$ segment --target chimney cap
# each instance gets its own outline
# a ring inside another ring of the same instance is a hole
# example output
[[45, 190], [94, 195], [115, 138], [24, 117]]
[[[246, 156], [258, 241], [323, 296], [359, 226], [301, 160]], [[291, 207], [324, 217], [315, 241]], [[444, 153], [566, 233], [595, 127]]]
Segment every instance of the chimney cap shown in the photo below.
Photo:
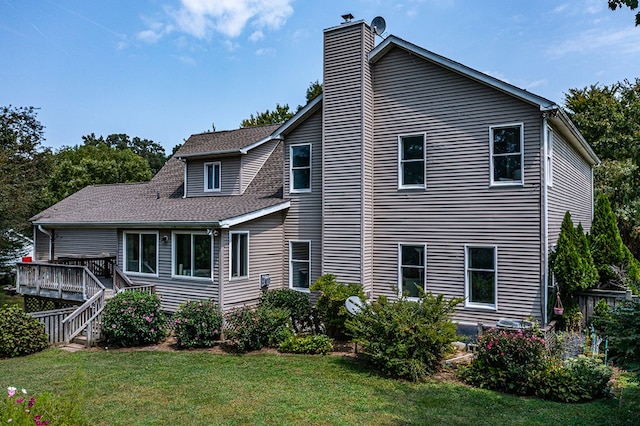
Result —
[[352, 22], [350, 21], [355, 18], [354, 17], [351, 13], [350, 13], [345, 14], [340, 16], [345, 20], [344, 23]]

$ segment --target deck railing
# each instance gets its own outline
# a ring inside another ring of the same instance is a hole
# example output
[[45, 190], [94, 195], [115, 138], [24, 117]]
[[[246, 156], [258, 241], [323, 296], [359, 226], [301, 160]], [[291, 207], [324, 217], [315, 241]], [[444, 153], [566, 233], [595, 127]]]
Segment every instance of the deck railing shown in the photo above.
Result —
[[70, 314], [74, 312], [77, 308], [74, 307], [70, 308], [66, 308], [48, 311], [28, 313], [33, 317], [43, 324], [45, 329], [44, 331], [48, 336], [49, 344], [53, 345], [65, 343], [65, 339], [62, 321]]
[[36, 296], [81, 301], [86, 301], [105, 288], [92, 272], [83, 266], [42, 263], [17, 263], [16, 289], [18, 293]]
[[117, 265], [113, 265], [113, 289], [116, 293], [121, 291], [126, 288], [136, 286], [123, 272]]
[[89, 348], [96, 341], [99, 336], [100, 330], [100, 322], [105, 303], [105, 291], [103, 289], [88, 300], [81, 306], [68, 316], [62, 320], [62, 328], [64, 331], [64, 339], [65, 343], [69, 342], [81, 333], [86, 330], [86, 344]]

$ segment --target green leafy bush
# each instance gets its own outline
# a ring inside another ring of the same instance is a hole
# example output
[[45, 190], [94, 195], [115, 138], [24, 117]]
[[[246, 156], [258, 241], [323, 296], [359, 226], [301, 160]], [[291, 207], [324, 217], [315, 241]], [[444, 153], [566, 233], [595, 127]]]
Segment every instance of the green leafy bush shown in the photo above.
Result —
[[43, 326], [39, 321], [26, 313], [17, 306], [11, 306], [11, 307], [0, 309], [0, 358], [7, 357], [16, 357], [31, 354], [42, 350], [48, 347], [48, 339]]
[[182, 348], [209, 347], [214, 345], [217, 340], [219, 340], [222, 329], [223, 315], [219, 307], [212, 301], [203, 300], [201, 301], [191, 301], [183, 302], [178, 308], [173, 317], [174, 327], [174, 334], [178, 348]]
[[331, 353], [333, 349], [333, 346], [330, 338], [325, 335], [309, 335], [303, 336], [295, 335], [291, 335], [279, 345], [278, 349], [280, 352], [304, 354], [321, 354], [325, 355]]
[[331, 274], [325, 274], [318, 279], [310, 288], [311, 291], [319, 291], [321, 294], [316, 304], [315, 309], [320, 321], [324, 324], [326, 334], [331, 337], [338, 339], [347, 338], [347, 330], [345, 326], [345, 322], [350, 316], [345, 307], [345, 302], [348, 297], [353, 296], [357, 296], [364, 300], [364, 294], [360, 285], [352, 283], [347, 284], [343, 283], [338, 283], [335, 276]]
[[550, 363], [549, 368], [541, 371], [538, 377], [535, 394], [541, 398], [564, 402], [578, 402], [587, 401], [607, 396], [609, 392], [608, 384], [612, 374], [612, 369], [606, 366], [598, 359], [581, 355], [577, 358], [568, 359], [562, 363]]
[[383, 295], [369, 305], [365, 305], [362, 311], [348, 320], [346, 324], [355, 341], [360, 345], [370, 363], [387, 375], [417, 381], [436, 370], [447, 352], [451, 350], [451, 344], [455, 337], [456, 325], [450, 321], [450, 316], [462, 299], [445, 300], [443, 295], [434, 296], [430, 293], [421, 294], [419, 301], [410, 301], [403, 297], [394, 302], [389, 302]]
[[602, 319], [599, 324], [604, 330], [603, 334], [608, 336], [611, 359], [619, 365], [625, 367], [635, 370], [640, 370], [640, 299], [636, 299], [630, 300], [625, 300], [610, 311], [610, 316]]
[[292, 289], [278, 289], [276, 290], [269, 290], [263, 293], [260, 300], [260, 306], [283, 309], [288, 310], [295, 332], [303, 330], [311, 325], [311, 319], [312, 309], [308, 294]]
[[104, 327], [104, 332], [108, 342], [115, 345], [125, 347], [159, 343], [168, 335], [165, 326], [165, 318], [160, 305], [160, 300], [156, 294], [150, 294], [140, 291], [128, 291], [119, 293], [113, 298], [107, 301], [105, 308], [103, 321]]
[[276, 346], [293, 334], [289, 312], [285, 309], [273, 308], [265, 306], [253, 307], [243, 306], [229, 311], [225, 314], [226, 324], [224, 328], [228, 344], [237, 351], [242, 353], [263, 348], [269, 346]]
[[509, 331], [493, 329], [488, 331], [479, 338], [477, 351], [473, 360], [469, 366], [462, 371], [462, 376], [465, 381], [473, 386], [524, 395], [534, 394], [540, 374], [547, 368], [546, 350], [544, 340], [530, 331]]

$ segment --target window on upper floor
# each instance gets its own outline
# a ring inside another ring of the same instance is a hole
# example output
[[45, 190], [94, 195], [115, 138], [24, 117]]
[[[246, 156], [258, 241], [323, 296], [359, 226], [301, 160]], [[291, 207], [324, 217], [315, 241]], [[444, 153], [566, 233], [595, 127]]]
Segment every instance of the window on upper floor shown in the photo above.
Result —
[[310, 255], [311, 247], [311, 241], [290, 241], [289, 244], [290, 270], [289, 275], [290, 288], [301, 290], [308, 290], [310, 285], [311, 259]]
[[230, 232], [230, 275], [231, 279], [246, 278], [248, 277], [249, 258], [249, 232], [244, 231], [240, 232]]
[[124, 232], [124, 246], [125, 272], [144, 274], [157, 275], [157, 259], [158, 233], [150, 233]]
[[210, 162], [204, 164], [204, 192], [215, 192], [221, 190], [221, 162]]
[[299, 144], [290, 146], [290, 192], [311, 192], [311, 155], [312, 151], [311, 144]]
[[493, 309], [497, 309], [497, 250], [496, 246], [482, 246], [466, 245], [465, 250], [465, 294], [466, 306], [471, 307]]
[[211, 278], [212, 266], [212, 253], [211, 238], [206, 232], [198, 233], [187, 233], [177, 232], [173, 234], [173, 276], [180, 277]]
[[491, 171], [491, 185], [523, 185], [523, 167], [523, 125], [519, 123], [497, 126], [490, 126], [490, 133]]
[[425, 134], [418, 134], [416, 135], [400, 135], [398, 138], [399, 152], [398, 175], [399, 180], [398, 185], [400, 189], [425, 188], [426, 160]]
[[426, 282], [426, 246], [422, 244], [418, 245], [414, 244], [399, 244], [399, 280], [398, 287], [400, 296], [404, 295], [410, 298], [418, 298], [420, 295], [420, 290], [424, 291]]

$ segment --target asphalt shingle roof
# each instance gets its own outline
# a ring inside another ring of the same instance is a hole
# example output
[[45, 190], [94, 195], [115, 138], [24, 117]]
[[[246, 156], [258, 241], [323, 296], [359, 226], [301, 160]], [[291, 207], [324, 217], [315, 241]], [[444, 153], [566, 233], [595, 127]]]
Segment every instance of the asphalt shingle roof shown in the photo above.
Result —
[[192, 145], [196, 145], [206, 152], [220, 151], [236, 147], [243, 148], [270, 135], [278, 125], [229, 131], [192, 135], [149, 183], [121, 184], [88, 186], [35, 216], [31, 220], [36, 224], [64, 226], [93, 226], [97, 225], [130, 226], [186, 224], [190, 222], [207, 223], [214, 223], [244, 215], [284, 203], [282, 191], [282, 148], [281, 144], [274, 151], [242, 195], [182, 198], [184, 178], [183, 163], [176, 158], [179, 154], [204, 152], [195, 149]]

